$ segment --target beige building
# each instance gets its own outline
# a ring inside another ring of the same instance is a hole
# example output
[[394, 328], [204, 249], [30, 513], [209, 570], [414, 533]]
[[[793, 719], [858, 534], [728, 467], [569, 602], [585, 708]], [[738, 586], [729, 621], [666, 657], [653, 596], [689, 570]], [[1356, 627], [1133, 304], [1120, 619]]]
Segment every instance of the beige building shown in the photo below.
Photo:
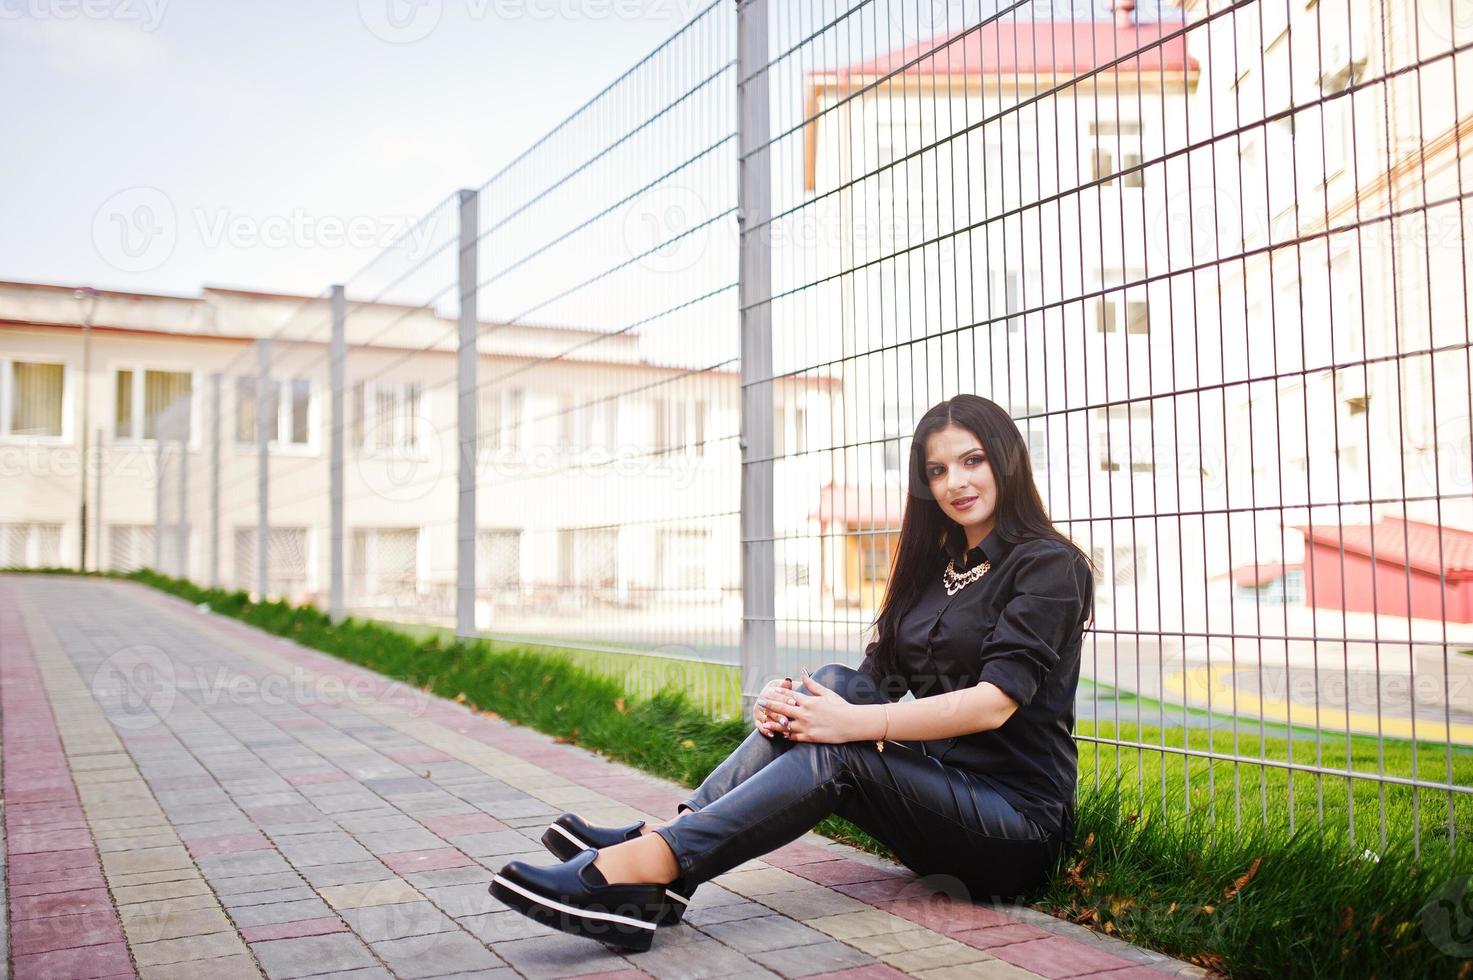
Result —
[[[207, 287], [196, 297], [82, 291], [46, 284], [0, 283], [0, 444], [5, 492], [0, 497], [0, 565], [78, 565], [82, 544], [79, 517], [85, 492], [88, 508], [87, 566], [125, 570], [145, 565], [247, 591], [254, 582], [258, 498], [257, 391], [261, 338], [268, 338], [271, 390], [268, 427], [269, 593], [325, 603], [329, 582], [330, 309], [327, 300]], [[687, 613], [734, 635], [740, 621], [738, 391], [736, 373], [652, 364], [635, 334], [483, 323], [479, 365], [478, 620], [505, 631], [568, 630], [568, 612], [599, 612], [583, 625], [596, 630], [617, 621], [644, 640]], [[457, 531], [455, 321], [426, 308], [357, 302], [348, 296], [346, 327], [344, 550], [348, 607], [402, 617], [444, 620], [453, 613]], [[789, 425], [826, 431], [831, 382], [812, 377], [782, 387], [778, 417]], [[825, 477], [797, 466], [778, 479], [778, 531], [804, 526]], [[81, 468], [84, 431], [91, 466]]]

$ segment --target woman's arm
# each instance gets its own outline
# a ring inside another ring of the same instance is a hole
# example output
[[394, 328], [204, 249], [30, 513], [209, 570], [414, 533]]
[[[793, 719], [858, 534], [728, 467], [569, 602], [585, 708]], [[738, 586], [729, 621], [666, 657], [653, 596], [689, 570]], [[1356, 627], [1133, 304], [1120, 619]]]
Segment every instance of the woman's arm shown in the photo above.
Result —
[[802, 683], [814, 694], [793, 693], [798, 705], [775, 703], [764, 706], [771, 717], [792, 719], [785, 735], [792, 740], [833, 743], [881, 739], [908, 740], [940, 739], [1001, 727], [1019, 705], [992, 683], [982, 682], [974, 686], [901, 704], [854, 704], [817, 682], [805, 670]]
[[978, 653], [981, 677], [970, 687], [901, 704], [880, 705], [851, 704], [805, 675], [804, 681], [814, 696], [795, 694], [797, 706], [777, 705], [766, 709], [771, 713], [792, 718], [787, 736], [797, 741], [838, 742], [880, 739], [913, 740], [941, 739], [995, 729], [1003, 725], [1021, 705], [1029, 704], [1075, 630], [1079, 629], [1092, 597], [1092, 580], [1088, 567], [1069, 549], [1048, 546], [1025, 556], [1013, 583], [1014, 590], [992, 631], [982, 639]]

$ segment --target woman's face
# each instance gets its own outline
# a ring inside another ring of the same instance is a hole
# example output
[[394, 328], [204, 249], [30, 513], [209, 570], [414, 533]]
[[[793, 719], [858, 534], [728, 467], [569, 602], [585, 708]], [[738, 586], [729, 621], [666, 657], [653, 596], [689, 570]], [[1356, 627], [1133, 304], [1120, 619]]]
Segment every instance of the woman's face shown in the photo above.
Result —
[[969, 549], [979, 543], [992, 530], [997, 491], [992, 469], [979, 440], [972, 432], [953, 423], [929, 436], [926, 444], [925, 471], [929, 488], [946, 516], [965, 529]]

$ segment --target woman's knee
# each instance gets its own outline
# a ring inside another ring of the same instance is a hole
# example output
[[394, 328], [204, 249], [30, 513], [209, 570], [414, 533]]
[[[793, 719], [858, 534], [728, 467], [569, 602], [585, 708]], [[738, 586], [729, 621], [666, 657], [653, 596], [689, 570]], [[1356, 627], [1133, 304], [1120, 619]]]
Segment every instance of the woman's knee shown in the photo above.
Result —
[[[811, 676], [821, 685], [836, 692], [847, 701], [854, 703], [879, 703], [886, 700], [875, 684], [874, 678], [854, 668], [838, 662], [830, 662], [822, 665], [811, 672]], [[806, 688], [802, 688], [803, 693], [811, 693]]]

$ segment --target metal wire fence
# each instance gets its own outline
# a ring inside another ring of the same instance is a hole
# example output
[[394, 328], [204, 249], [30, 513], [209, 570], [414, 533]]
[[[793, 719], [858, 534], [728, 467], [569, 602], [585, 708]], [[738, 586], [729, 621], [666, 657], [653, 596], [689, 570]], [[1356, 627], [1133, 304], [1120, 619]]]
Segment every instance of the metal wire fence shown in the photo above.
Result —
[[[1033, 474], [1054, 521], [1093, 557], [1100, 573], [1075, 722], [1085, 780], [1167, 807], [1232, 822], [1332, 828], [1375, 850], [1400, 839], [1452, 841], [1473, 828], [1473, 509], [1466, 186], [1473, 173], [1473, 22], [1454, 0], [1185, 0], [1175, 3], [867, 0], [786, 5], [748, 0], [711, 6], [480, 187], [450, 196], [356, 277], [315, 297], [216, 296], [251, 338], [199, 365], [171, 420], [154, 421], [161, 473], [154, 520], [108, 528], [114, 565], [153, 560], [191, 577], [358, 614], [567, 646], [595, 669], [643, 685], [655, 676], [701, 694], [711, 711], [735, 711], [771, 677], [857, 657], [885, 586], [903, 507], [911, 430], [929, 405], [971, 391], [1005, 405], [1027, 438]], [[152, 420], [173, 382], [138, 375], [134, 404]]]

